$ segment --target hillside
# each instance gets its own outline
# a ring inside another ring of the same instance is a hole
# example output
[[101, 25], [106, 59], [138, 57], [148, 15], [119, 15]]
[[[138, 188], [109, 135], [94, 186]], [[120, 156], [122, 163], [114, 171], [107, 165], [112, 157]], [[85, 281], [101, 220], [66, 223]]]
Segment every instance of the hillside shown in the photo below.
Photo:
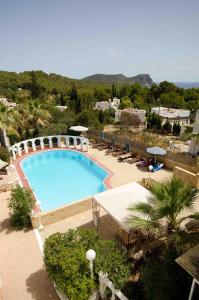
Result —
[[93, 82], [105, 84], [118, 83], [124, 84], [129, 83], [127, 84], [139, 83], [143, 86], [150, 86], [153, 84], [153, 80], [151, 78], [149, 74], [140, 74], [135, 76], [129, 77], [124, 76], [126, 75], [120, 74], [113, 74], [109, 75], [105, 74], [95, 74], [90, 76], [89, 76], [82, 79], [82, 81], [89, 82]]

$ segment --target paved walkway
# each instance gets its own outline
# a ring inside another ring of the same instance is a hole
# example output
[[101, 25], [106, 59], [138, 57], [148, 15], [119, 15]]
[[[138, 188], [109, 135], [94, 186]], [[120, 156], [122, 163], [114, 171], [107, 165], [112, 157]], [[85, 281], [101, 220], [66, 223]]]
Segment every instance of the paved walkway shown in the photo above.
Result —
[[4, 193], [0, 193], [0, 205], [1, 203], [0, 212], [0, 284], [2, 284], [2, 290], [0, 289], [0, 300], [3, 294], [3, 300], [27, 300], [31, 299], [42, 300], [59, 300], [50, 281], [48, 278], [46, 273], [43, 269], [43, 265], [42, 256], [37, 243], [33, 230], [23, 231], [15, 231], [9, 224], [9, 219], [7, 204], [7, 199], [9, 196], [9, 191]]

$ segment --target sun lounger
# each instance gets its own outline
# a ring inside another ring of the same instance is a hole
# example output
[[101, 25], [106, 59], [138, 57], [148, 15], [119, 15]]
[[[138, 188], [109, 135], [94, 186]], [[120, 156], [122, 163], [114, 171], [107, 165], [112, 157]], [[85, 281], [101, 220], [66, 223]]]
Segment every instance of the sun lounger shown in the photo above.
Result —
[[98, 144], [93, 145], [93, 147], [99, 149], [101, 147], [105, 146], [107, 144], [100, 142], [96, 143]]
[[115, 148], [112, 152], [111, 154], [114, 156], [118, 154], [120, 151], [121, 153], [121, 149], [119, 148]]
[[132, 158], [132, 154], [131, 153], [127, 153], [125, 154], [124, 154], [118, 157], [118, 161], [124, 161], [128, 159]]
[[136, 166], [141, 167], [148, 167], [150, 164], [150, 162], [146, 160], [143, 159], [143, 160], [138, 161], [136, 164]]
[[[120, 156], [127, 154], [127, 152], [123, 150], [121, 150], [119, 151], [114, 153], [113, 156], [117, 157]], [[128, 154], [129, 154], [129, 153], [128, 152]]]
[[142, 156], [138, 155], [134, 157], [126, 160], [128, 162], [126, 163], [132, 164], [137, 162], [142, 158], [140, 157]]
[[102, 151], [103, 150], [109, 149], [110, 146], [107, 144], [104, 145], [98, 148], [98, 150]]

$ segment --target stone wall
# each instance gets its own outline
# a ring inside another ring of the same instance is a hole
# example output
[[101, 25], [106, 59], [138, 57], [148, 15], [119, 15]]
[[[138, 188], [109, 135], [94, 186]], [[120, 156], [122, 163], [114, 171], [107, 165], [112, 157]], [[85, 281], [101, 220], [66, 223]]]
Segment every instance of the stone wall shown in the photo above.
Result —
[[38, 228], [40, 224], [40, 223], [44, 226], [54, 223], [78, 214], [83, 212], [92, 208], [92, 198], [91, 198], [76, 202], [72, 204], [69, 204], [57, 209], [47, 212], [42, 212], [39, 214], [35, 214], [31, 216], [31, 221], [33, 228]]
[[199, 173], [194, 173], [184, 169], [177, 166], [174, 169], [174, 176], [176, 176], [183, 180], [185, 182], [190, 184], [195, 188], [199, 188]]

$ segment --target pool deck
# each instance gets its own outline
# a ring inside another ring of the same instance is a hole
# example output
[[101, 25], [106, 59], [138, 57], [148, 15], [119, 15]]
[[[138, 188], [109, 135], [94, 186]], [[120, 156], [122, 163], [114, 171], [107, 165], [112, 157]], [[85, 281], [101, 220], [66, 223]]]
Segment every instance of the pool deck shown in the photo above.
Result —
[[[3, 293], [3, 299], [8, 300], [34, 299], [41, 300], [46, 300], [50, 299], [57, 300], [58, 298], [46, 273], [43, 269], [42, 255], [40, 250], [33, 230], [23, 231], [17, 231], [9, 226], [9, 215], [7, 205], [7, 199], [10, 195], [10, 191], [0, 193], [0, 217], [1, 221], [0, 234], [0, 240], [1, 244], [0, 251], [1, 256], [0, 265], [0, 300]], [[138, 169], [135, 165], [131, 165], [125, 162], [120, 164], [116, 158], [110, 155], [106, 156], [104, 151], [99, 151], [90, 147], [88, 155], [111, 171], [110, 186], [115, 187], [133, 181], [139, 181], [144, 177], [148, 177], [150, 173]], [[63, 232], [70, 228], [88, 227], [93, 229], [91, 209], [82, 213], [47, 226], [40, 232], [43, 241], [51, 234], [58, 231]], [[117, 226], [106, 213], [102, 210], [101, 215], [100, 235], [104, 238], [110, 239], [115, 237]], [[161, 180], [167, 178], [172, 175], [172, 172], [163, 169], [155, 173], [150, 176], [156, 180]]]
[[0, 251], [0, 300], [27, 300], [31, 299], [44, 300], [59, 300], [50, 281], [48, 278], [46, 273], [43, 268], [42, 256], [33, 230], [17, 231], [9, 225], [9, 214], [7, 206], [7, 200], [10, 195], [10, 192], [0, 193]]

